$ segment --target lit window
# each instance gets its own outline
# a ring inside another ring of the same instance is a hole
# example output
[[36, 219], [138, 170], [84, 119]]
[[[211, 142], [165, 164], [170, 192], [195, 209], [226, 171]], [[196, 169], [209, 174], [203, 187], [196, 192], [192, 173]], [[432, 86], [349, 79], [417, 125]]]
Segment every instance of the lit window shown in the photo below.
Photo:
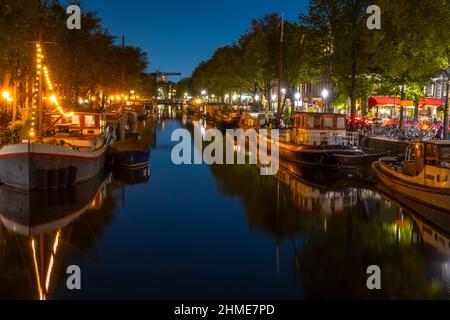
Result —
[[333, 126], [333, 118], [331, 117], [324, 117], [324, 128], [332, 128]]
[[337, 129], [345, 129], [345, 118], [341, 117], [337, 118]]
[[80, 123], [80, 116], [78, 115], [73, 115], [72, 118], [72, 124], [74, 125], [78, 125], [79, 127]]
[[85, 118], [85, 126], [88, 127], [94, 127], [95, 125], [95, 119], [94, 115], [86, 115]]
[[56, 121], [57, 121], [56, 124], [60, 124], [61, 122], [61, 117], [58, 115], [52, 115], [51, 118], [51, 123], [54, 124], [55, 122]]

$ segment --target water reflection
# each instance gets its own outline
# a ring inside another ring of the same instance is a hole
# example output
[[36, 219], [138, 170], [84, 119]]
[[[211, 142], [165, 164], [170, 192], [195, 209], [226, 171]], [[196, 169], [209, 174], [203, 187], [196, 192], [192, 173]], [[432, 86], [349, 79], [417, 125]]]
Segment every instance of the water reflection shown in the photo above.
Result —
[[[65, 268], [71, 264], [80, 264], [87, 279], [82, 291], [82, 298], [151, 298], [156, 299], [229, 298], [351, 298], [366, 299], [389, 298], [448, 298], [450, 279], [450, 217], [401, 198], [380, 187], [361, 180], [368, 172], [318, 170], [281, 162], [278, 176], [261, 176], [259, 168], [251, 165], [175, 166], [170, 161], [172, 131], [185, 123], [188, 129], [193, 130], [192, 118], [170, 119], [160, 117], [136, 124], [140, 133], [153, 146], [151, 166], [134, 171], [116, 171], [99, 177], [71, 191], [22, 193], [0, 186], [0, 299], [20, 298], [25, 299], [80, 297], [65, 288]], [[380, 265], [382, 272], [382, 291], [368, 291], [366, 268], [373, 264]]]
[[[0, 298], [5, 299], [45, 299], [52, 294], [52, 289], [60, 274], [65, 273], [63, 261], [67, 255], [78, 255], [90, 248], [101, 235], [103, 226], [109, 222], [113, 217], [106, 212], [113, 207], [114, 200], [108, 197], [107, 187], [111, 182], [111, 174], [102, 173], [95, 178], [77, 186], [74, 190], [47, 192], [41, 191], [23, 192], [11, 189], [5, 186], [0, 186], [0, 235], [2, 243], [2, 251], [0, 255], [1, 275]], [[102, 209], [106, 209], [103, 215], [94, 214]]]
[[[385, 299], [448, 298], [450, 290], [450, 249], [449, 245], [450, 217], [444, 213], [431, 211], [419, 205], [411, 204], [408, 208], [400, 201], [357, 179], [354, 172], [319, 170], [281, 162], [277, 178], [260, 176], [258, 168], [251, 166], [212, 166], [211, 170], [222, 193], [241, 198], [251, 227], [274, 237], [276, 269], [280, 270], [280, 248], [283, 242], [289, 243], [292, 251], [291, 257], [292, 267], [297, 271], [297, 280], [304, 291], [304, 298], [326, 298]], [[379, 265], [382, 271], [382, 291], [369, 291], [366, 286], [367, 275], [366, 268], [371, 265]]]

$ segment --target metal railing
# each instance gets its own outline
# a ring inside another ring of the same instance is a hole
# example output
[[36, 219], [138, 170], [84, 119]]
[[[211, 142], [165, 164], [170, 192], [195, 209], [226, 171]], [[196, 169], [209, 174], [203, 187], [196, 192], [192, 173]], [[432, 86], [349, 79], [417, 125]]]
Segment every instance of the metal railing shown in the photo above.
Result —
[[336, 132], [328, 131], [306, 132], [297, 132], [289, 130], [289, 132], [286, 132], [286, 141], [298, 144], [313, 145], [338, 145], [349, 146], [347, 145], [358, 146], [359, 144], [359, 132]]

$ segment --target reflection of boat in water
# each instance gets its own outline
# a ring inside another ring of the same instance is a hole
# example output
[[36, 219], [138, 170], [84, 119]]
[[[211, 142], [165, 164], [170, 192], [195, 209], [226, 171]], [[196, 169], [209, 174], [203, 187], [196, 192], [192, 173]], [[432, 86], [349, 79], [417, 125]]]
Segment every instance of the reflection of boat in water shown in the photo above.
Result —
[[421, 142], [409, 145], [407, 149], [406, 155], [404, 160], [396, 158], [383, 158], [373, 164], [372, 166], [377, 175], [383, 183], [393, 190], [414, 200], [444, 211], [450, 212], [450, 142], [443, 141], [441, 142]]
[[[329, 215], [343, 212], [346, 208], [350, 208], [355, 206], [360, 195], [364, 193], [364, 189], [359, 192], [355, 185], [356, 182], [347, 178], [346, 174], [335, 170], [322, 170], [319, 172], [304, 169], [297, 164], [281, 160], [278, 175], [279, 179], [285, 184], [288, 185], [292, 193], [292, 201], [298, 209], [305, 213], [324, 214]], [[366, 192], [371, 192], [367, 188]]]
[[69, 251], [79, 253], [87, 246], [92, 245], [92, 241], [100, 231], [98, 221], [104, 221], [109, 217], [102, 215], [87, 215], [87, 220], [77, 223], [86, 212], [103, 208], [107, 194], [107, 186], [111, 180], [111, 174], [100, 174], [93, 179], [78, 185], [73, 190], [48, 192], [40, 191], [23, 192], [4, 186], [0, 186], [0, 228], [4, 249], [4, 254], [0, 256], [0, 263], [3, 275], [0, 288], [0, 297], [28, 299], [36, 297], [42, 300], [47, 299], [58, 273], [65, 267], [63, 263]]
[[133, 185], [142, 183], [146, 183], [149, 181], [151, 174], [151, 170], [149, 165], [143, 166], [136, 168], [129, 168], [119, 167], [114, 169], [113, 172], [114, 179], [125, 183], [129, 185]]
[[416, 224], [416, 230], [419, 235], [419, 238], [439, 252], [450, 256], [450, 216], [446, 213], [442, 211], [426, 205], [421, 202], [414, 201], [405, 196], [400, 193], [393, 194], [390, 190], [386, 190], [386, 186], [382, 183], [376, 184], [377, 191], [381, 193], [383, 197], [402, 208], [402, 212], [413, 219]]
[[106, 175], [103, 172], [93, 179], [78, 185], [73, 190], [48, 192], [46, 191], [36, 191], [24, 192], [12, 189], [6, 186], [0, 186], [0, 220], [7, 229], [19, 234], [31, 236], [59, 229], [70, 223], [90, 208], [97, 205], [101, 199], [97, 199], [104, 197], [101, 192], [110, 181], [110, 174]]

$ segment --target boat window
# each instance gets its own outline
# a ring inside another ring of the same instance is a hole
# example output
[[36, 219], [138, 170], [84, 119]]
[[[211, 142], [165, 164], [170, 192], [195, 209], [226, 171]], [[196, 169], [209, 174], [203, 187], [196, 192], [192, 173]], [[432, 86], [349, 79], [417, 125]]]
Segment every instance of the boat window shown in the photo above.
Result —
[[94, 127], [95, 125], [95, 116], [93, 115], [86, 115], [85, 118], [85, 126], [90, 127]]
[[73, 115], [71, 121], [72, 124], [75, 125], [80, 125], [80, 116], [78, 115]]
[[341, 117], [337, 118], [337, 129], [345, 129], [345, 118]]
[[51, 122], [52, 124], [56, 122], [54, 121], [58, 121], [55, 123], [58, 124], [62, 123], [61, 118], [61, 116], [57, 115], [52, 115], [51, 118]]
[[324, 128], [332, 128], [333, 126], [333, 118], [329, 117], [324, 117], [324, 122], [323, 124]]
[[308, 116], [308, 127], [310, 128], [314, 128], [315, 122], [315, 118], [314, 116], [310, 116], [309, 118]]
[[314, 117], [314, 127], [320, 127], [321, 123], [320, 125], [321, 120], [320, 117]]

